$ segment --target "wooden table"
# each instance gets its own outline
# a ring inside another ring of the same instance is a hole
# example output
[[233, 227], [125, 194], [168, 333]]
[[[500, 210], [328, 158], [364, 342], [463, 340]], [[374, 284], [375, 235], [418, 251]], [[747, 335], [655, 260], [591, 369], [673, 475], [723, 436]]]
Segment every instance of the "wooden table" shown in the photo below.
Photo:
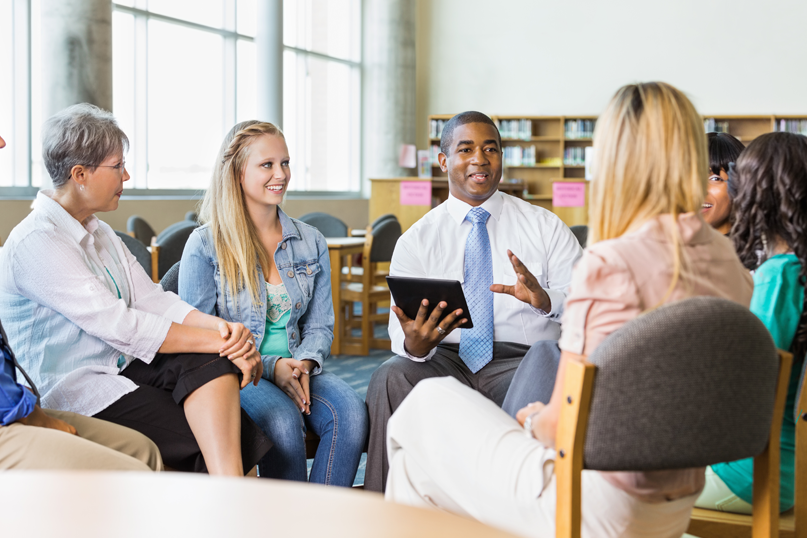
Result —
[[334, 307], [334, 339], [331, 348], [331, 355], [341, 354], [341, 334], [339, 310], [341, 307], [341, 277], [344, 258], [347, 256], [362, 253], [364, 248], [365, 238], [361, 237], [347, 237], [343, 238], [326, 238], [329, 251], [331, 268], [331, 282], [332, 296]]
[[456, 537], [473, 538], [514, 536], [478, 522], [440, 511], [415, 508], [386, 502], [379, 494], [348, 489], [266, 479], [223, 478], [187, 473], [10, 471], [2, 473], [0, 493], [0, 520], [4, 537], [47, 536], [94, 538], [99, 537], [169, 537], [180, 536], [207, 537], [240, 536], [389, 537]]

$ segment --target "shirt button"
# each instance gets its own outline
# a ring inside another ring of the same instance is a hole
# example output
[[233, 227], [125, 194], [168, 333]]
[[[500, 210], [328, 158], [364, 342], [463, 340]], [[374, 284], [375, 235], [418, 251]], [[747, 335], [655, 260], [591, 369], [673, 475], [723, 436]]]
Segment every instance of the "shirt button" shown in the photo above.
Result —
[[296, 304], [296, 309], [300, 309], [301, 307], [301, 303], [299, 302], [297, 303]]
[[311, 275], [312, 274], [312, 270], [311, 269], [307, 267], [306, 271], [308, 275]]
[[281, 247], [284, 251], [287, 247], [287, 244], [284, 242], [282, 244], [281, 242]]
[[293, 331], [292, 336], [293, 339], [296, 338], [296, 332], [295, 334]]
[[292, 270], [290, 270], [287, 272], [287, 276], [290, 278], [293, 278], [294, 276], [294, 274]]

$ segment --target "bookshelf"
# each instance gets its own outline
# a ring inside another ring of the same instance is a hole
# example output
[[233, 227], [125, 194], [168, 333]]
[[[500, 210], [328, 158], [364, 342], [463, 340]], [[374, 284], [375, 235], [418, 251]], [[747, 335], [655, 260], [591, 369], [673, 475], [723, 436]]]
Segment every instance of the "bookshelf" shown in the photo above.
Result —
[[[553, 183], [585, 182], [584, 148], [592, 145], [592, 135], [597, 116], [554, 116], [490, 115], [492, 119], [499, 125], [503, 148], [503, 181], [521, 180], [525, 186], [523, 196], [525, 200], [553, 211], [568, 225], [587, 224], [588, 188], [586, 184], [586, 205], [579, 207], [553, 207]], [[797, 132], [807, 136], [807, 115], [703, 115], [704, 129], [728, 132], [738, 138], [746, 145], [762, 134], [777, 131]], [[442, 125], [451, 118], [453, 114], [428, 116], [429, 138], [433, 159], [432, 173], [435, 178], [443, 178], [447, 175], [441, 171], [437, 162]]]

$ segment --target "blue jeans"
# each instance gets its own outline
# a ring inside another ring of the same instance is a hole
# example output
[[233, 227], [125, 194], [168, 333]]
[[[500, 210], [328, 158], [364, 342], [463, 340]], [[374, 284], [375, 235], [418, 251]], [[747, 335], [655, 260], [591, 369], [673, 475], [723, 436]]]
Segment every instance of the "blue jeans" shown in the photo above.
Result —
[[308, 427], [321, 438], [319, 444], [310, 477], [310, 482], [347, 487], [352, 486], [368, 434], [369, 422], [364, 401], [350, 386], [337, 376], [324, 371], [310, 379], [311, 400], [310, 415], [304, 416], [289, 397], [270, 381], [261, 378], [257, 387], [251, 384], [241, 391], [241, 406], [275, 445], [259, 462], [259, 474], [263, 477], [302, 481], [307, 481], [307, 470], [304, 438]]

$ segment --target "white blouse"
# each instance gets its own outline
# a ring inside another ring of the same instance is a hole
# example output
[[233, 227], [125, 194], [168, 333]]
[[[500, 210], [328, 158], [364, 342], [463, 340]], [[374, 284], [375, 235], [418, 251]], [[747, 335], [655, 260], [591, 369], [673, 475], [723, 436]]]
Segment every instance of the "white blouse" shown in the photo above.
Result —
[[149, 364], [166, 338], [172, 322], [181, 323], [194, 308], [154, 283], [109, 226], [92, 215], [82, 225], [50, 197], [53, 191], [40, 191], [33, 205], [33, 211], [13, 230], [0, 254], [0, 316], [18, 360], [32, 377], [42, 396], [42, 406], [92, 416], [137, 388], [134, 382], [117, 374], [137, 358]]

